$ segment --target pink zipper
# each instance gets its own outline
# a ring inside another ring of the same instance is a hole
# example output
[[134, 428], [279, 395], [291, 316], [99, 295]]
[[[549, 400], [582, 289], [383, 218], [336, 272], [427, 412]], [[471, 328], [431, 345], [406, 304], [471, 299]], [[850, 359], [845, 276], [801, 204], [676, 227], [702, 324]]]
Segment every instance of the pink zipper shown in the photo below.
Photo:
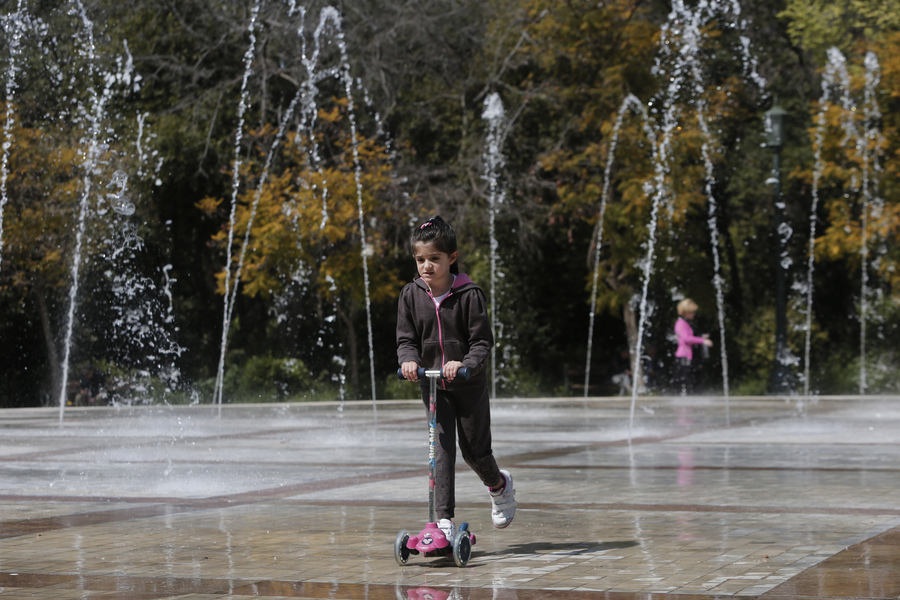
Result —
[[[435, 310], [438, 327], [439, 341], [439, 345], [441, 350], [442, 356], [441, 371], [445, 363], [445, 353], [443, 345], [442, 328], [441, 320], [439, 310], [443, 300], [440, 302], [436, 302], [434, 297], [430, 290], [426, 290], [428, 294], [431, 298], [435, 306]], [[444, 389], [446, 389], [446, 383], [441, 377], [441, 384]], [[453, 294], [452, 287], [450, 291], [444, 299], [445, 300]]]

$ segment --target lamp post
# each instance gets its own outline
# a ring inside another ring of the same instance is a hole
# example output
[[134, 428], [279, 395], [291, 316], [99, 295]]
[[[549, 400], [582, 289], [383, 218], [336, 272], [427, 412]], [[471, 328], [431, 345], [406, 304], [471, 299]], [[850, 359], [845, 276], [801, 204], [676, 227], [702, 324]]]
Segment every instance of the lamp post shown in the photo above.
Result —
[[784, 123], [787, 112], [777, 104], [777, 98], [771, 109], [765, 113], [766, 119], [767, 146], [772, 150], [773, 160], [772, 176], [765, 183], [773, 185], [774, 191], [773, 196], [776, 238], [778, 245], [775, 279], [776, 295], [776, 322], [774, 363], [769, 384], [770, 393], [783, 393], [791, 391], [793, 387], [786, 341], [786, 271], [790, 265], [790, 260], [787, 254], [787, 241], [791, 233], [790, 227], [784, 221], [784, 204], [781, 192], [781, 151], [784, 141]]

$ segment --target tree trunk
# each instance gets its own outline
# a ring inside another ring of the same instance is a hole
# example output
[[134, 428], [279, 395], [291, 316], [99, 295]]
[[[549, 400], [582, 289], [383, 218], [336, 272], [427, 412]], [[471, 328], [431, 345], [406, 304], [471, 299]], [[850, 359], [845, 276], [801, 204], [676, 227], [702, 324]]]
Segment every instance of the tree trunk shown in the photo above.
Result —
[[[636, 348], [638, 335], [638, 325], [637, 321], [638, 317], [631, 302], [627, 301], [623, 303], [623, 320], [625, 324], [628, 347], [629, 351], [632, 375], [632, 386], [637, 385], [640, 390], [641, 372], [640, 349]], [[621, 295], [625, 292], [632, 292], [631, 286], [623, 282], [624, 273], [615, 273], [612, 266], [605, 280], [612, 290]]]
[[341, 319], [345, 325], [348, 348], [347, 347], [348, 360], [350, 368], [350, 379], [352, 391], [352, 397], [360, 399], [359, 372], [359, 363], [357, 355], [358, 342], [354, 324], [354, 317], [355, 311], [346, 311], [339, 305], [338, 309]]
[[625, 323], [633, 375], [632, 380], [633, 389], [643, 390], [643, 377], [642, 372], [641, 349], [637, 347], [638, 341], [638, 316], [631, 302], [626, 302], [623, 308], [623, 319]]
[[629, 302], [623, 306], [623, 319], [625, 323], [629, 352], [633, 353], [637, 350], [636, 348], [638, 333], [637, 315], [631, 303]]
[[59, 356], [52, 330], [49, 312], [43, 286], [37, 283], [32, 287], [37, 302], [42, 328], [51, 374], [51, 402], [60, 397], [61, 389], [61, 368]]

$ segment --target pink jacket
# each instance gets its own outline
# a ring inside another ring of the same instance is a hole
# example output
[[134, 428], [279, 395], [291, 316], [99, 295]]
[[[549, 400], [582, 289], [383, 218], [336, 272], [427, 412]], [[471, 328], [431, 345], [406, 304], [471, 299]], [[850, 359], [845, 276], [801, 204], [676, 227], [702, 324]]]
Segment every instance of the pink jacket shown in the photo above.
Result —
[[691, 360], [693, 356], [692, 345], [704, 344], [705, 338], [695, 336], [692, 329], [687, 320], [679, 316], [676, 322], [674, 329], [678, 340], [678, 344], [675, 356]]

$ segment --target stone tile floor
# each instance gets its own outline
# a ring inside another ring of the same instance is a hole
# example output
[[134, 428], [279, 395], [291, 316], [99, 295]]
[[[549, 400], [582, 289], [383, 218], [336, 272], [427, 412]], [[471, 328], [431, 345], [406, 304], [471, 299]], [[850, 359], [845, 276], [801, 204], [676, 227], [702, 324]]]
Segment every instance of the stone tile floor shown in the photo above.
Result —
[[68, 408], [61, 420], [58, 409], [9, 409], [0, 411], [0, 597], [71, 599], [353, 598], [510, 600], [603, 598], [613, 600], [672, 598], [899, 598], [900, 582], [900, 397], [799, 398], [639, 398], [632, 414], [631, 398], [500, 400], [493, 404], [494, 450], [500, 464], [513, 472], [520, 507], [513, 525], [504, 531], [491, 528], [488, 494], [463, 463], [457, 472], [457, 522], [468, 521], [477, 539], [469, 564], [459, 569], [451, 558], [413, 557], [402, 567], [393, 558], [393, 540], [401, 528], [417, 532], [427, 521], [427, 431], [422, 403], [411, 401], [222, 406]]

